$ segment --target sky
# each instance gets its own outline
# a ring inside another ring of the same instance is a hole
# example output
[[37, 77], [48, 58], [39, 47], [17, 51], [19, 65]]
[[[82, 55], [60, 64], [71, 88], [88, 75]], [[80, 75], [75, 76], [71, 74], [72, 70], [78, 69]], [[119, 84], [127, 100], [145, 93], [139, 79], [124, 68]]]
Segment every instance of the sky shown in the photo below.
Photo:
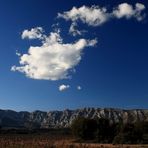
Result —
[[139, 1], [135, 0], [117, 0], [119, 1], [111, 0], [100, 1], [98, 0], [72, 0], [68, 2], [67, 0], [21, 0], [1, 0], [0, 3], [0, 57], [0, 109], [9, 109], [19, 111], [28, 111], [41, 110], [45, 111], [52, 110], [57, 110], [72, 109], [88, 107], [106, 107], [131, 109], [136, 108], [148, 108], [148, 20], [148, 2], [144, 0]]

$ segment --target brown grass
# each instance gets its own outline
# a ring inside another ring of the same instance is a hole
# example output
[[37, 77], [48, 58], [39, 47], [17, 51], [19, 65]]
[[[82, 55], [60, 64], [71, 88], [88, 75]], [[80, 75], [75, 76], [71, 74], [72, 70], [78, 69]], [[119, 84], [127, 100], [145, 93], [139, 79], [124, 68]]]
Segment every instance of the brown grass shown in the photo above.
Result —
[[5, 134], [7, 135], [0, 135], [0, 148], [148, 148], [148, 145], [119, 145], [105, 144], [81, 143], [75, 143], [73, 138], [70, 136], [58, 136], [45, 134], [31, 135], [25, 134], [27, 135], [20, 134], [22, 135], [13, 134], [9, 135]]

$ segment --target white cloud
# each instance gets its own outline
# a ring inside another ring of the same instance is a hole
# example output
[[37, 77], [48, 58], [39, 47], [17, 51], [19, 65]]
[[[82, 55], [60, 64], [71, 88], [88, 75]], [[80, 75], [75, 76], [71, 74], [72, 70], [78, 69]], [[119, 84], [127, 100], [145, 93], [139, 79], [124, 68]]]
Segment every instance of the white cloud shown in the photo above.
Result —
[[134, 11], [132, 6], [126, 3], [123, 3], [119, 5], [118, 6], [113, 12], [113, 13], [115, 17], [120, 18], [124, 17], [129, 18], [133, 16], [134, 15]]
[[[70, 77], [70, 72], [74, 69], [76, 65], [78, 65], [82, 57], [81, 56], [82, 53], [84, 48], [89, 46], [93, 46], [97, 43], [97, 39], [92, 40], [80, 39], [73, 43], [63, 43], [63, 40], [60, 35], [60, 34], [59, 30], [58, 32], [51, 32], [49, 36], [43, 39], [42, 40], [42, 45], [40, 46], [32, 46], [28, 49], [28, 53], [24, 54], [19, 57], [20, 59], [19, 64], [20, 62], [20, 66], [12, 66], [11, 70], [14, 71], [18, 71], [25, 74], [28, 77], [35, 79], [54, 80], [65, 79]], [[40, 36], [44, 36], [42, 33]]]
[[113, 10], [113, 13], [114, 17], [120, 18], [124, 17], [128, 19], [131, 19], [129, 18], [133, 17], [139, 21], [141, 21], [144, 17], [144, 15], [141, 15], [141, 13], [145, 8], [145, 6], [144, 5], [140, 3], [136, 3], [135, 6], [135, 8], [131, 5], [127, 3], [123, 3], [119, 5], [118, 6], [118, 7]]
[[73, 35], [74, 36], [78, 35], [82, 35], [82, 31], [80, 31], [77, 29], [77, 25], [76, 22], [73, 22], [70, 27], [69, 29], [69, 33]]
[[81, 86], [77, 86], [77, 90], [81, 90], [83, 88]]
[[119, 19], [124, 17], [128, 19], [133, 17], [139, 21], [143, 20], [145, 15], [144, 13], [142, 16], [142, 12], [145, 8], [145, 6], [144, 5], [140, 3], [136, 3], [135, 6], [135, 8], [131, 5], [127, 3], [124, 3], [120, 4], [110, 12], [108, 11], [106, 7], [94, 6], [94, 5], [90, 7], [84, 5], [84, 6], [77, 8], [78, 7], [74, 7], [70, 10], [63, 13], [58, 13], [58, 18], [63, 18], [68, 21], [68, 20], [72, 21], [72, 23], [70, 27], [69, 32], [73, 34], [74, 36], [77, 35], [81, 35], [81, 31], [77, 30], [77, 22], [80, 21], [85, 24], [89, 25], [90, 26], [99, 26], [103, 24], [113, 18], [115, 18]]
[[17, 56], [21, 56], [21, 53], [18, 52], [18, 50], [16, 50], [16, 54]]
[[43, 39], [44, 38], [43, 33], [44, 31], [42, 27], [37, 27], [35, 28], [30, 29], [32, 30], [27, 30], [27, 29], [22, 32], [22, 39], [26, 39], [24, 38], [29, 39]]
[[59, 86], [59, 91], [64, 91], [70, 88], [70, 86], [69, 85], [65, 85], [63, 84]]
[[[60, 29], [55, 28], [55, 31], [50, 33], [49, 36], [46, 36], [42, 27], [37, 27], [30, 30], [25, 29], [22, 33], [22, 39], [39, 39], [43, 45], [39, 46], [30, 46], [27, 53], [22, 55], [16, 51], [16, 53], [19, 57], [19, 66], [14, 65], [11, 69], [13, 71], [18, 71], [25, 74], [27, 77], [35, 79], [54, 80], [58, 80], [63, 79], [70, 78], [70, 73], [75, 70], [74, 68], [78, 65], [81, 60], [84, 48], [91, 46], [95, 46], [97, 42], [97, 39], [90, 40], [82, 38], [71, 43], [64, 43], [62, 38], [60, 35]], [[84, 32], [77, 29], [78, 25], [78, 20], [90, 26], [99, 26], [111, 19], [115, 18], [119, 19], [124, 17], [128, 19], [132, 17], [140, 21], [144, 18], [144, 13], [142, 16], [142, 12], [146, 7], [140, 3], [136, 3], [134, 8], [132, 5], [125, 3], [120, 4], [110, 12], [108, 12], [107, 8], [103, 7], [96, 6], [86, 7], [88, 6], [83, 6], [79, 8], [74, 7], [69, 11], [62, 13], [58, 13], [58, 17], [67, 20], [71, 20], [72, 22], [69, 31], [74, 36], [82, 34]], [[59, 24], [53, 26], [56, 27]]]
[[58, 18], [64, 18], [66, 20], [71, 20], [73, 22], [77, 22], [75, 21], [81, 20], [82, 22], [87, 24], [91, 26], [97, 26], [102, 24], [108, 20], [108, 16], [107, 9], [105, 7], [101, 8], [98, 6], [94, 6], [88, 7], [84, 5], [85, 6], [83, 6], [79, 8], [74, 7], [69, 11], [63, 12], [65, 13], [58, 13]]

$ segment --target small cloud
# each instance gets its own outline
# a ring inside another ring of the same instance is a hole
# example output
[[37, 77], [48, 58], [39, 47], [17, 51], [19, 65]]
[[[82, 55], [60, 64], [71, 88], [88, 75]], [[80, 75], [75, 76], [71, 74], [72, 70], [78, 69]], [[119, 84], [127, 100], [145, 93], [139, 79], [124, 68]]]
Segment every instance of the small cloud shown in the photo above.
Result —
[[143, 20], [145, 15], [145, 14], [143, 15], [141, 14], [142, 12], [145, 8], [145, 7], [144, 5], [140, 3], [136, 3], [135, 6], [135, 8], [131, 5], [127, 3], [121, 3], [123, 4], [119, 4], [113, 11], [113, 16], [119, 19], [125, 17], [127, 19], [129, 19], [133, 17], [134, 18], [138, 20], [139, 21]]
[[88, 31], [84, 30], [78, 30], [77, 28], [78, 26], [76, 22], [72, 22], [71, 26], [70, 24], [69, 32], [73, 37], [74, 35], [74, 37], [78, 35], [82, 35]]
[[22, 32], [22, 37], [21, 35], [22, 39], [43, 39], [44, 37], [43, 38], [43, 33], [44, 31], [42, 27], [38, 27], [34, 28], [30, 29], [32, 30], [27, 30], [27, 29]]
[[22, 54], [17, 51], [19, 50], [16, 50], [16, 55], [20, 57], [21, 55]]
[[81, 86], [77, 86], [77, 90], [81, 90], [83, 88]]
[[70, 86], [69, 85], [65, 85], [63, 84], [59, 86], [59, 91], [64, 91], [70, 88]]
[[78, 35], [82, 35], [82, 31], [80, 31], [76, 28], [77, 26], [78, 25], [74, 22], [73, 22], [70, 27], [69, 29], [69, 33], [73, 35], [74, 36]]

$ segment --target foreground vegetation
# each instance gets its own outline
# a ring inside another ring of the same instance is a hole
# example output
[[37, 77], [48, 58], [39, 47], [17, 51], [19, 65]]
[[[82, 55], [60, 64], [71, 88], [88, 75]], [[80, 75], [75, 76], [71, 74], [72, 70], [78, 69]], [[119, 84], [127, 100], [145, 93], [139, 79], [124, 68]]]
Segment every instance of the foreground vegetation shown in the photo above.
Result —
[[99, 143], [103, 143], [122, 144], [148, 144], [148, 122], [142, 122], [128, 123], [126, 124], [122, 122], [118, 123], [109, 123], [111, 122], [107, 119], [102, 119], [104, 118], [98, 119], [92, 119], [82, 118], [78, 118], [73, 122], [72, 127], [72, 131], [76, 138], [80, 141], [86, 141], [90, 140]]
[[3, 134], [0, 134], [0, 148], [148, 148], [148, 145], [121, 145], [103, 144], [94, 143], [82, 142], [76, 142], [74, 138], [73, 137], [69, 135], [65, 135], [61, 134], [62, 135], [53, 134], [53, 135], [46, 133], [31, 133], [27, 134], [21, 133], [22, 134], [15, 133], [17, 134], [11, 133], [7, 133]]
[[148, 123], [146, 122], [137, 122], [133, 124], [123, 124], [122, 122], [117, 124], [112, 124], [106, 119], [96, 119], [76, 118], [78, 119], [74, 120], [70, 129], [34, 129], [30, 130], [26, 129], [3, 129], [3, 127], [0, 131], [0, 148], [148, 148]]

